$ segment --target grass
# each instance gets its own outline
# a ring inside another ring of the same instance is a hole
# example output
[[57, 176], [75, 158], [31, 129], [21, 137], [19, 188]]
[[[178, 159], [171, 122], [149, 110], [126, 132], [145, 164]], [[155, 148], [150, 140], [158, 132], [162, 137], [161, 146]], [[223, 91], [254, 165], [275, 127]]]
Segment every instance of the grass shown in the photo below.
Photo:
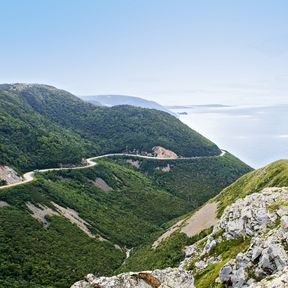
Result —
[[235, 239], [222, 241], [218, 243], [214, 248], [212, 248], [208, 255], [206, 253], [205, 258], [209, 258], [213, 256], [221, 256], [221, 261], [215, 263], [209, 264], [206, 268], [199, 272], [195, 276], [195, 286], [198, 288], [214, 287], [218, 287], [215, 282], [222, 267], [230, 260], [236, 257], [239, 252], [245, 251], [248, 247], [250, 243], [250, 238], [244, 238], [246, 239], [240, 237]]
[[82, 278], [89, 272], [94, 272], [104, 275], [111, 275], [116, 268], [123, 262], [125, 255], [122, 251], [115, 249], [113, 245], [107, 242], [103, 242], [88, 237], [74, 225], [60, 217], [49, 217], [50, 225], [46, 231], [40, 223], [23, 210], [15, 207], [5, 207], [0, 209], [0, 287], [18, 288], [21, 287], [49, 287], [60, 288], [69, 287], [76, 281]]
[[[227, 153], [222, 157], [209, 157], [198, 159], [175, 160], [159, 161], [155, 160], [139, 159], [140, 168], [136, 169], [126, 162], [130, 157], [114, 158], [114, 161], [128, 167], [132, 170], [141, 172], [153, 179], [154, 182], [171, 194], [184, 200], [189, 207], [191, 211], [202, 205], [214, 196], [219, 194], [224, 188], [231, 184], [241, 176], [251, 171], [251, 168], [229, 153]], [[170, 172], [163, 172], [160, 168], [166, 167], [169, 164], [171, 168]]]
[[218, 201], [218, 217], [222, 217], [221, 216], [225, 208], [230, 205], [238, 199], [243, 198], [248, 195], [255, 192], [259, 192], [263, 189], [267, 187], [288, 187], [288, 160], [279, 160], [265, 167], [251, 172], [245, 175], [240, 178], [234, 183], [225, 189], [218, 195], [214, 199], [214, 201]]
[[281, 205], [282, 206], [288, 206], [288, 202], [286, 201], [277, 201], [279, 202], [275, 202], [271, 204], [270, 204], [268, 208], [269, 212], [273, 212], [279, 209]]
[[[203, 185], [203, 195], [208, 198], [221, 189], [221, 185], [230, 181], [229, 171], [234, 171], [233, 163], [227, 168], [227, 163], [223, 156], [215, 159], [209, 170], [209, 162], [202, 162], [207, 174], [199, 183], [197, 191], [191, 190], [190, 195], [195, 197], [192, 203], [185, 200], [180, 193], [175, 193], [161, 182], [157, 182], [157, 177], [143, 170], [134, 170], [129, 166], [107, 159], [98, 160], [98, 165], [89, 169], [57, 171], [36, 174], [37, 180], [20, 186], [11, 187], [0, 192], [0, 200], [5, 201], [11, 205], [7, 208], [1, 208], [3, 222], [0, 228], [2, 232], [0, 239], [1, 259], [4, 264], [0, 267], [1, 283], [2, 287], [6, 287], [9, 283], [13, 283], [14, 287], [47, 287], [48, 283], [54, 287], [61, 288], [67, 287], [75, 280], [83, 278], [85, 274], [93, 272], [99, 275], [111, 275], [121, 268], [125, 253], [116, 249], [112, 244], [117, 244], [123, 247], [134, 248], [131, 257], [123, 269], [138, 270], [176, 266], [184, 258], [183, 247], [189, 245], [202, 237], [189, 239], [186, 235], [178, 233], [160, 245], [158, 249], [151, 251], [150, 246], [153, 241], [167, 229], [167, 225], [200, 205], [205, 200], [198, 195], [201, 190], [201, 184], [211, 176], [215, 182], [218, 174], [214, 175], [212, 170], [217, 166], [221, 172], [221, 167], [226, 163], [223, 171], [223, 177], [217, 189], [213, 185], [213, 189]], [[40, 204], [53, 208], [52, 201], [63, 207], [68, 207], [78, 212], [80, 217], [90, 224], [89, 229], [94, 235], [99, 234], [110, 241], [109, 243], [92, 240], [79, 229], [66, 220], [60, 217], [48, 218], [51, 223], [47, 231], [39, 223], [29, 215], [25, 203], [30, 202], [35, 205]], [[184, 182], [189, 175], [194, 177], [194, 169], [200, 169], [201, 162], [197, 161], [197, 165], [193, 164], [174, 170], [173, 177], [177, 178], [178, 183]], [[94, 182], [97, 177], [101, 178], [114, 190], [109, 192], [103, 191], [95, 186]], [[14, 247], [18, 252], [19, 258], [11, 257]], [[241, 174], [246, 168], [245, 164], [237, 173]], [[12, 241], [14, 236], [17, 241], [17, 245]], [[40, 256], [46, 250], [45, 257]], [[105, 254], [103, 248], [107, 246]], [[32, 271], [27, 274], [27, 269]], [[13, 267], [8, 269], [4, 267]], [[61, 279], [57, 278], [62, 275]]]
[[135, 270], [139, 271], [143, 270], [160, 269], [168, 267], [175, 267], [179, 266], [180, 262], [184, 259], [185, 255], [183, 251], [185, 247], [193, 244], [202, 239], [212, 232], [212, 228], [209, 228], [194, 236], [190, 238], [183, 233], [177, 232], [167, 239], [161, 242], [157, 248], [153, 249], [152, 247], [152, 243], [147, 244], [149, 245], [144, 245], [135, 250], [130, 257], [127, 262], [120, 270], [121, 272], [126, 271]]

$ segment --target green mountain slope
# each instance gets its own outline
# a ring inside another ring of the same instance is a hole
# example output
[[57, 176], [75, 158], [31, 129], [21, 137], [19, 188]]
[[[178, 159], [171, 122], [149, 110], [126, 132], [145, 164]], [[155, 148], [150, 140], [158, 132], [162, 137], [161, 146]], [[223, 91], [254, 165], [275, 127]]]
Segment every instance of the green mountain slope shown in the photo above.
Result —
[[[230, 183], [234, 182], [239, 176], [251, 171], [251, 168], [235, 157], [227, 152], [224, 157], [205, 157], [193, 159], [157, 161], [157, 160], [138, 159], [139, 168], [134, 168], [133, 170], [139, 171], [151, 177], [157, 184], [170, 193], [184, 200], [190, 209], [196, 208], [203, 204], [210, 199], [212, 195], [216, 195]], [[127, 157], [124, 157], [124, 160], [119, 157], [113, 158], [116, 162], [131, 168], [131, 165], [127, 161]]]
[[[192, 244], [204, 237], [211, 232], [212, 229], [203, 230], [199, 235], [189, 237], [183, 233], [180, 233], [178, 229], [169, 237], [160, 243], [160, 244], [156, 249], [152, 249], [152, 242], [146, 243], [135, 249], [129, 259], [119, 271], [144, 270], [159, 269], [171, 266], [176, 268], [184, 258], [184, 247]], [[218, 218], [220, 218], [225, 208], [233, 203], [237, 200], [245, 197], [250, 194], [257, 192], [269, 187], [288, 187], [288, 160], [279, 160], [265, 167], [248, 173], [241, 177], [213, 198], [208, 201], [211, 202], [218, 202]], [[189, 219], [193, 213], [189, 213], [187, 219]], [[231, 157], [229, 154], [224, 157]]]
[[[186, 258], [186, 268], [192, 271], [195, 278], [195, 286], [200, 288], [213, 287], [232, 287], [232, 281], [237, 282], [239, 287], [246, 287], [249, 280], [256, 283], [254, 287], [279, 287], [286, 282], [279, 279], [275, 282], [274, 286], [268, 280], [277, 279], [277, 271], [282, 271], [287, 264], [286, 260], [288, 254], [287, 237], [285, 236], [287, 232], [287, 215], [288, 160], [279, 160], [263, 168], [251, 172], [243, 176], [234, 183], [225, 189], [211, 201], [217, 201], [219, 205], [218, 217], [220, 222], [209, 236], [194, 245], [194, 252]], [[213, 255], [218, 260], [198, 269], [196, 267], [196, 262], [201, 261], [204, 263]], [[217, 244], [202, 253], [204, 247], [211, 239]], [[272, 251], [275, 245], [280, 252], [276, 257], [269, 252]], [[225, 270], [230, 265], [236, 270], [229, 272], [225, 280]], [[243, 269], [240, 277], [235, 276], [237, 267]], [[266, 279], [266, 285], [259, 283], [262, 279]], [[281, 267], [277, 266], [278, 261], [285, 264]], [[263, 261], [268, 261], [263, 265]], [[257, 255], [254, 253], [257, 249]], [[267, 267], [273, 267], [268, 270]], [[235, 267], [232, 263], [236, 263]]]
[[288, 187], [288, 160], [279, 160], [260, 169], [251, 172], [245, 175], [240, 178], [234, 183], [222, 191], [219, 195], [214, 198], [219, 204], [218, 203], [219, 217], [225, 208], [239, 198], [243, 198], [251, 193], [258, 192], [265, 188], [270, 187]]
[[214, 144], [182, 123], [174, 117], [164, 112], [127, 106], [107, 107], [97, 107], [81, 100], [68, 92], [49, 86], [17, 84], [11, 85], [5, 84], [0, 86], [0, 142], [0, 164], [7, 164], [23, 171], [34, 168], [53, 166], [60, 163], [64, 164], [80, 162], [81, 158], [85, 156], [95, 156], [107, 153], [129, 151], [150, 152], [154, 146], [162, 146], [175, 152], [180, 156], [203, 156], [216, 155], [220, 153], [219, 148]]
[[[0, 190], [0, 287], [67, 287], [78, 279], [91, 272], [101, 275], [111, 275], [130, 266], [133, 270], [143, 266], [162, 266], [174, 264], [182, 257], [181, 250], [173, 248], [180, 247], [191, 240], [179, 235], [159, 253], [146, 255], [140, 264], [137, 259], [173, 222], [197, 208], [252, 168], [228, 153], [223, 156], [217, 156], [221, 152], [217, 146], [170, 115], [164, 112], [127, 106], [109, 107], [99, 107], [86, 103], [69, 93], [49, 86], [17, 84], [13, 85], [0, 85], [0, 163], [11, 166], [21, 173], [34, 168], [55, 167], [61, 164], [79, 163], [83, 157], [122, 152], [149, 153], [154, 146], [162, 146], [186, 157], [202, 156], [198, 158], [171, 160], [160, 160], [125, 157], [115, 157], [96, 160], [98, 165], [87, 169], [65, 170], [46, 173], [36, 173], [36, 180], [26, 184]], [[130, 261], [125, 261], [126, 252], [132, 247], [133, 251]]]
[[[27, 184], [8, 189], [0, 190], [0, 200], [11, 205], [0, 208], [0, 227], [1, 234], [0, 241], [1, 259], [0, 278], [4, 287], [10, 283], [8, 287], [21, 287], [21, 285], [31, 287], [48, 287], [51, 282], [53, 287], [67, 287], [76, 280], [91, 272], [101, 275], [110, 275], [120, 268], [125, 256], [125, 247], [137, 249], [146, 243], [150, 244], [163, 233], [172, 220], [201, 205], [206, 198], [210, 198], [245, 172], [250, 168], [228, 154], [222, 157], [214, 157], [213, 164], [210, 158], [203, 158], [202, 164], [196, 159], [184, 161], [190, 169], [183, 169], [181, 161], [171, 161], [172, 168], [170, 172], [160, 171], [164, 175], [170, 174], [175, 179], [175, 186], [185, 183], [185, 179], [192, 178], [191, 182], [187, 182], [185, 189], [193, 201], [186, 201], [182, 194], [166, 188], [166, 181], [157, 182], [157, 178], [152, 172], [153, 165], [156, 175], [161, 176], [153, 160], [146, 160], [141, 169], [136, 169], [126, 162], [130, 158], [118, 160], [103, 159], [98, 161], [98, 165], [92, 168], [79, 170], [56, 171], [43, 174], [37, 174], [37, 180]], [[81, 218], [88, 223], [87, 227], [92, 234], [109, 240], [104, 242], [91, 238], [62, 216], [48, 216], [44, 217], [50, 224], [47, 228], [30, 216], [31, 212], [27, 206], [28, 202], [39, 208], [47, 207], [56, 211], [54, 203], [77, 212]], [[110, 187], [109, 191], [100, 188], [94, 183], [99, 177]], [[196, 171], [202, 170], [206, 172], [206, 177], [198, 178]], [[217, 168], [222, 173], [221, 180], [217, 183], [218, 174], [212, 172]], [[159, 256], [158, 261], [167, 266], [168, 260]], [[214, 183], [213, 188], [203, 185], [209, 179]], [[197, 190], [190, 189], [193, 181], [199, 185]], [[138, 266], [131, 261], [128, 266], [138, 270]], [[124, 250], [114, 249], [114, 244], [120, 245]], [[15, 237], [11, 236], [12, 231], [16, 231]], [[176, 250], [176, 258], [180, 256]], [[58, 280], [58, 274], [63, 276]]]

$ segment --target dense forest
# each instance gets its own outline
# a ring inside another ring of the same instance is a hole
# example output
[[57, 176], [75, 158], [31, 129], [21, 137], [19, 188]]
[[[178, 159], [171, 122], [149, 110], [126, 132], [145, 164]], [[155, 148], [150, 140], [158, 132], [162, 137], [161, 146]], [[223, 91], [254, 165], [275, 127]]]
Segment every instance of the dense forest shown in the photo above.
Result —
[[[126, 161], [130, 159], [98, 159], [98, 165], [90, 169], [58, 171], [37, 174], [37, 181], [0, 191], [0, 201], [6, 201], [10, 206], [0, 208], [0, 287], [52, 287], [67, 287], [76, 280], [91, 272], [101, 275], [109, 275], [128, 268], [133, 269], [159, 267], [176, 264], [184, 257], [180, 248], [194, 240], [178, 234], [169, 242], [159, 246], [158, 250], [150, 251], [151, 243], [160, 236], [175, 219], [198, 207], [205, 201], [218, 193], [240, 176], [251, 169], [230, 154], [221, 157], [197, 159], [175, 161], [171, 160], [172, 169], [169, 173], [159, 170], [153, 160], [145, 160], [138, 170]], [[38, 207], [48, 207], [55, 210], [52, 202], [78, 212], [80, 217], [89, 223], [89, 229], [93, 235], [98, 235], [108, 240], [103, 242], [95, 238], [91, 238], [65, 218], [58, 216], [45, 216], [50, 225], [46, 228], [30, 216], [31, 212], [27, 207], [27, 203], [32, 203]], [[110, 188], [108, 192], [95, 185], [96, 178], [101, 178]], [[173, 189], [172, 182], [163, 181], [170, 176], [176, 188], [180, 186], [189, 194], [189, 202], [181, 190]], [[124, 266], [125, 249], [134, 247], [131, 258]], [[191, 189], [192, 182], [197, 183], [197, 189]], [[114, 247], [115, 243], [122, 248], [120, 250]], [[202, 173], [204, 177], [199, 177], [198, 172]], [[207, 181], [214, 184], [206, 186]], [[190, 182], [184, 182], [190, 177]], [[214, 173], [215, 168], [219, 173]]]
[[[33, 85], [16, 84], [12, 85], [0, 85], [0, 165], [9, 165], [20, 173], [33, 169], [80, 163], [82, 158], [100, 155], [113, 152], [150, 153], [154, 146], [162, 146], [184, 157], [202, 156], [198, 158], [171, 160], [160, 160], [113, 156], [112, 158], [98, 159], [96, 166], [85, 169], [66, 170], [35, 174], [36, 179], [29, 183], [0, 190], [0, 287], [65, 288], [88, 273], [100, 275], [108, 275], [128, 269], [157, 268], [176, 265], [183, 257], [182, 248], [187, 244], [197, 240], [201, 235], [191, 239], [182, 234], [178, 234], [152, 251], [151, 244], [171, 225], [178, 219], [197, 208], [241, 176], [252, 169], [229, 153], [218, 157], [221, 151], [217, 146], [167, 113], [151, 109], [143, 109], [130, 106], [100, 107], [84, 102], [68, 92], [44, 85]], [[134, 248], [130, 258], [125, 260], [127, 249]]]
[[68, 92], [44, 85], [9, 84], [0, 86], [0, 164], [8, 164], [22, 172], [30, 169], [55, 166], [63, 164], [80, 162], [82, 157], [91, 156], [114, 152], [150, 152], [154, 146], [162, 146], [173, 151], [180, 156], [207, 156], [216, 155], [221, 152], [217, 146], [169, 114], [158, 110], [137, 108], [132, 106], [98, 107], [83, 101]]

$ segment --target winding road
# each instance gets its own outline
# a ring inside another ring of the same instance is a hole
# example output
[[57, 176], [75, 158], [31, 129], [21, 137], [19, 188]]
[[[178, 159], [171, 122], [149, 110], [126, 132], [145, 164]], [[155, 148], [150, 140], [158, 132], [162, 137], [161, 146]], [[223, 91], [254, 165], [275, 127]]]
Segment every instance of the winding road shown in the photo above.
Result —
[[151, 156], [147, 156], [135, 154], [121, 153], [107, 154], [94, 157], [88, 158], [86, 160], [87, 165], [83, 166], [62, 168], [53, 168], [30, 171], [22, 175], [23, 181], [16, 183], [0, 186], [0, 190], [3, 189], [21, 185], [28, 183], [34, 180], [34, 174], [37, 173], [43, 173], [51, 171], [71, 170], [78, 169], [83, 169], [90, 168], [98, 164], [94, 161], [103, 158], [113, 157], [118, 156], [123, 156], [136, 158], [149, 159], [157, 160], [162, 161], [173, 160], [178, 160], [197, 159], [201, 158], [220, 157], [224, 156], [227, 152], [225, 150], [221, 150], [221, 154], [214, 156], [200, 156], [190, 157], [168, 158], [159, 158]]

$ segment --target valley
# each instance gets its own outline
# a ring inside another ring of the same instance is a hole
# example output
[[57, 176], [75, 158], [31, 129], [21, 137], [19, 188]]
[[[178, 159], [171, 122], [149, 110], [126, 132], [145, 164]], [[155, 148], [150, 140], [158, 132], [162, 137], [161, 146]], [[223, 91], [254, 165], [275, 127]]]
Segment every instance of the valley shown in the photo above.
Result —
[[[134, 283], [132, 287], [138, 287], [135, 280], [157, 287], [162, 284], [178, 287], [226, 287], [240, 272], [232, 260], [240, 253], [244, 253], [252, 242], [243, 233], [222, 237], [222, 229], [232, 232], [239, 223], [227, 224], [227, 209], [236, 202], [254, 193], [266, 193], [264, 188], [275, 187], [269, 193], [288, 185], [287, 180], [287, 161], [280, 161], [255, 171], [230, 153], [219, 148], [213, 143], [165, 112], [128, 106], [102, 107], [84, 102], [68, 92], [44, 85], [0, 85], [0, 108], [2, 120], [0, 127], [2, 176], [0, 190], [0, 286], [13, 288], [20, 287], [50, 288], [52, 284], [55, 288], [76, 287], [117, 287], [115, 283]], [[247, 276], [245, 270], [241, 275], [243, 281], [255, 282], [258, 278]], [[225, 274], [226, 264], [231, 261], [229, 276]], [[87, 276], [85, 280], [77, 281], [90, 273], [101, 276]], [[275, 218], [270, 225], [278, 225], [280, 220]], [[275, 202], [282, 202], [278, 193]], [[112, 278], [115, 286], [108, 286]], [[145, 271], [134, 274], [130, 271]], [[271, 273], [281, 272], [274, 269]], [[269, 202], [269, 206], [277, 205]]]
[[[195, 237], [190, 239], [191, 243], [186, 242], [184, 261], [179, 259], [175, 268], [165, 268], [135, 273], [127, 272], [111, 277], [99, 277], [89, 274], [86, 278], [75, 283], [71, 288], [103, 286], [119, 288], [123, 287], [154, 287], [154, 283], [158, 283], [158, 287], [170, 287], [186, 287], [195, 288], [217, 287], [284, 288], [288, 285], [287, 271], [288, 263], [288, 246], [287, 242], [288, 216], [287, 202], [288, 198], [288, 179], [287, 175], [288, 161], [282, 159], [263, 168], [249, 173], [241, 178], [207, 203], [203, 208], [211, 203], [218, 203], [218, 221], [214, 225], [213, 229], [204, 230]], [[176, 242], [176, 235], [180, 235], [179, 231], [175, 231], [160, 244], [158, 249], [165, 244]], [[183, 247], [174, 245], [173, 249], [183, 249]]]

